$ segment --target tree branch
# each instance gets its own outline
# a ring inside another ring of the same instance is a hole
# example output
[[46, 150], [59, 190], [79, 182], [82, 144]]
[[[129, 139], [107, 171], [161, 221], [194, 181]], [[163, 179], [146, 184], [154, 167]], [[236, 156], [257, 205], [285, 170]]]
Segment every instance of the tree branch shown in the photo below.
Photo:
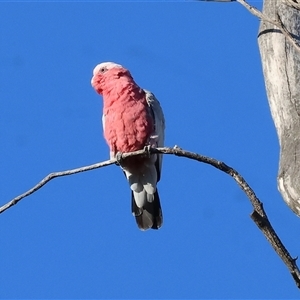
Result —
[[24, 193], [16, 197], [4, 205], [0, 207], [0, 214], [4, 212], [4, 211], [18, 203], [19, 201], [37, 191], [38, 190], [51, 180], [57, 177], [65, 176], [87, 171], [106, 166], [115, 163], [115, 160], [108, 160], [101, 163], [98, 163], [91, 165], [70, 170], [58, 172], [55, 172], [51, 173], [44, 178], [32, 188]]
[[[187, 151], [176, 146], [172, 148], [165, 147], [163, 148], [150, 148], [150, 153], [170, 154], [195, 160], [212, 166], [231, 176], [245, 193], [249, 199], [252, 205], [254, 210], [251, 215], [251, 218], [262, 232], [273, 248], [283, 261], [289, 270], [297, 285], [300, 289], [300, 272], [296, 263], [296, 259], [292, 258], [291, 256], [281, 241], [273, 228], [264, 210], [262, 202], [257, 197], [252, 189], [241, 175], [234, 169], [223, 162], [212, 158], [195, 153]], [[32, 188], [26, 192], [16, 197], [0, 208], [0, 213], [1, 213], [16, 204], [21, 200], [38, 190], [51, 180], [55, 178], [92, 170], [117, 163], [116, 159], [112, 159], [103, 162], [66, 171], [50, 173]], [[127, 157], [147, 155], [149, 150], [144, 149], [138, 151], [127, 153], [123, 153], [120, 158], [126, 160]]]
[[180, 156], [192, 159], [204, 163], [209, 164], [218, 169], [226, 173], [231, 176], [245, 193], [249, 199], [254, 209], [251, 215], [252, 219], [262, 232], [273, 248], [283, 261], [289, 270], [298, 288], [300, 288], [300, 271], [296, 263], [296, 259], [292, 258], [276, 233], [271, 224], [263, 207], [262, 203], [257, 197], [252, 189], [241, 175], [234, 169], [221, 161], [194, 153], [186, 151], [176, 147], [172, 148], [164, 148], [152, 149], [153, 154], [154, 153], [175, 154], [176, 156]]
[[[226, 0], [222, 1], [218, 0], [197, 0], [199, 1], [220, 2], [237, 2], [244, 6], [250, 13], [257, 17], [261, 20], [265, 22], [271, 23], [272, 25], [276, 26], [287, 39], [296, 49], [300, 54], [300, 46], [297, 40], [293, 38], [293, 37], [290, 33], [285, 27], [280, 18], [279, 14], [277, 12], [277, 19], [275, 20], [270, 19], [269, 17], [264, 14], [255, 7], [251, 5], [244, 0]], [[293, 7], [296, 9], [300, 9], [300, 5], [296, 3], [292, 2], [292, 0], [286, 0], [290, 5], [291, 7], [291, 3], [294, 3]]]
[[300, 10], [300, 3], [299, 3], [294, 0], [285, 0], [285, 4], [298, 10]]

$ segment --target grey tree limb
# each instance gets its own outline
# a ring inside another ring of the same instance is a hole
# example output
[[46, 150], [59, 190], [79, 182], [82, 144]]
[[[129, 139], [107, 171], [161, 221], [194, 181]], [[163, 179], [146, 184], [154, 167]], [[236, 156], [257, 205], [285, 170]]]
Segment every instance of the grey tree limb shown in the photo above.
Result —
[[[258, 41], [260, 51], [266, 89], [270, 108], [273, 120], [275, 124], [280, 146], [280, 151], [279, 168], [277, 180], [279, 190], [288, 206], [300, 217], [300, 90], [299, 86], [300, 82], [300, 54], [296, 46], [289, 44], [290, 40], [282, 31], [278, 31], [275, 25], [262, 20], [260, 25]], [[263, 13], [271, 19], [277, 18], [282, 25], [289, 34], [298, 44], [300, 41], [299, 35], [300, 31], [300, 20], [299, 1], [293, 0], [264, 0]]]
[[279, 140], [280, 150], [279, 169], [277, 179], [278, 188], [284, 200], [294, 213], [300, 216], [300, 46], [300, 0], [264, 0], [263, 11], [261, 12], [256, 8], [250, 5], [244, 0], [233, 0], [230, 2], [237, 2], [241, 4], [250, 12], [261, 20], [258, 38], [258, 42], [260, 51], [266, 89], [271, 112]]
[[[262, 232], [273, 248], [280, 257], [289, 270], [298, 288], [300, 288], [300, 271], [296, 263], [296, 259], [292, 258], [290, 254], [283, 244], [273, 228], [263, 207], [262, 202], [258, 199], [253, 190], [242, 176], [234, 169], [223, 162], [215, 159], [192, 152], [186, 151], [176, 146], [172, 148], [165, 147], [161, 148], [155, 148], [145, 149], [133, 152], [120, 154], [122, 160], [132, 156], [143, 155], [147, 155], [157, 153], [170, 154], [191, 159], [203, 163], [208, 164], [231, 176], [246, 195], [250, 201], [253, 207], [253, 211], [251, 215], [251, 218]], [[106, 161], [83, 167], [65, 171], [51, 173], [44, 178], [32, 188], [26, 192], [16, 197], [4, 205], [0, 207], [0, 213], [2, 213], [26, 197], [38, 190], [51, 180], [55, 178], [92, 170], [117, 163], [117, 159], [112, 159]]]

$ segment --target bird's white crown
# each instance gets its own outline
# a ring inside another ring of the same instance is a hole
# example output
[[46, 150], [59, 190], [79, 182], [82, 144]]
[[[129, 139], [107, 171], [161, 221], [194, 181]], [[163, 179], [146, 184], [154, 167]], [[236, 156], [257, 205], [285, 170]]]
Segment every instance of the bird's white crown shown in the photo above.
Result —
[[97, 74], [102, 68], [106, 68], [108, 70], [114, 68], [124, 68], [119, 64], [117, 64], [113, 62], [104, 62], [99, 64], [94, 68], [93, 73], [93, 75]]

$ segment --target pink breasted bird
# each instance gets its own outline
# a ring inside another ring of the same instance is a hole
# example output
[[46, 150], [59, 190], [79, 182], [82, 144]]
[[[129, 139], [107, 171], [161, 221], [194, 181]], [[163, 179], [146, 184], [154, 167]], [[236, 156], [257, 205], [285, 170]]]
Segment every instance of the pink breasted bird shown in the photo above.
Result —
[[[117, 153], [130, 152], [143, 149], [145, 147], [160, 147], [164, 145], [164, 138], [165, 122], [163, 113], [159, 102], [152, 93], [139, 87], [135, 82], [129, 71], [120, 65], [112, 62], [105, 62], [96, 66], [93, 72], [91, 83], [96, 92], [103, 96], [103, 113], [102, 120], [105, 139], [110, 149], [110, 158], [116, 157]], [[146, 230], [150, 228], [157, 229], [162, 226], [163, 219], [159, 196], [156, 185], [160, 178], [162, 162], [162, 155], [158, 154], [154, 154], [147, 157], [134, 156], [121, 161], [120, 165], [125, 174], [130, 186], [132, 196], [132, 212], [136, 219], [138, 227], [142, 230]]]

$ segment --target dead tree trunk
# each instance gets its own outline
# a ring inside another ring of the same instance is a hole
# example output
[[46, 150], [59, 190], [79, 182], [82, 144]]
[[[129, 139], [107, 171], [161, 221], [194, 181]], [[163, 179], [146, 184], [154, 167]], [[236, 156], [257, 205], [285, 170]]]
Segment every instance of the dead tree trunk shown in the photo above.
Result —
[[[258, 41], [259, 45], [264, 75], [267, 94], [272, 116], [275, 124], [279, 140], [280, 148], [280, 156], [278, 176], [277, 181], [279, 190], [285, 201], [292, 210], [300, 217], [300, 52], [285, 37], [276, 27], [269, 23], [262, 20], [260, 25]], [[264, 0], [263, 13], [273, 20], [280, 19], [285, 27], [299, 44], [300, 24], [300, 0]]]

